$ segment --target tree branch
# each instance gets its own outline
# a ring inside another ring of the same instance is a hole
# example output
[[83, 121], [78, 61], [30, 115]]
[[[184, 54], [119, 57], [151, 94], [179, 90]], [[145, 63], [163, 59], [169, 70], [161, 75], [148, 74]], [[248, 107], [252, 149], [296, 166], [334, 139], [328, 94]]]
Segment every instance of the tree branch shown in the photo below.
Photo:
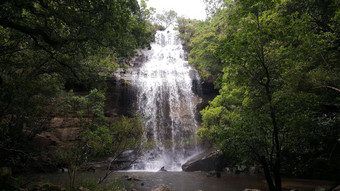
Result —
[[62, 42], [59, 42], [53, 39], [51, 39], [49, 35], [42, 30], [38, 29], [28, 28], [30, 27], [20, 25], [13, 22], [7, 21], [9, 20], [0, 19], [0, 25], [7, 28], [11, 28], [19, 31], [30, 36], [38, 35], [42, 37], [45, 42], [53, 46], [59, 45]]
[[326, 88], [334, 90], [338, 92], [339, 93], [340, 93], [340, 89], [339, 89], [335, 87], [329, 86], [325, 85], [327, 86], [320, 86], [313, 88], [315, 89]]

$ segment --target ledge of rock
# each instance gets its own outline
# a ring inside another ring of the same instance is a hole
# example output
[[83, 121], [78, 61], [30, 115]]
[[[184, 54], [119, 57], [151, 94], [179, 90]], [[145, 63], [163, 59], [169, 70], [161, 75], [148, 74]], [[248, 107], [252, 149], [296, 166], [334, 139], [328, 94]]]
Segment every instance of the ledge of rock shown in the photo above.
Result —
[[214, 150], [209, 150], [198, 155], [194, 157], [182, 165], [182, 170], [190, 172], [195, 171], [212, 171], [216, 170], [217, 171], [221, 171], [226, 165], [226, 160], [221, 150], [212, 149]]

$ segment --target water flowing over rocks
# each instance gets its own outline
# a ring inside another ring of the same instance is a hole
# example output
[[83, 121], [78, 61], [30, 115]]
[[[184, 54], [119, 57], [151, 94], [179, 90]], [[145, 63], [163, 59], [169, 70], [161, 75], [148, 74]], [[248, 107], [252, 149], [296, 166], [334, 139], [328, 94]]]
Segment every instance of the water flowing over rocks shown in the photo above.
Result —
[[196, 94], [200, 92], [200, 77], [197, 71], [193, 67], [189, 66], [185, 58], [185, 54], [179, 38], [178, 37], [179, 32], [169, 28], [164, 31], [158, 31], [155, 36], [155, 43], [151, 44], [152, 49], [143, 51], [141, 60], [144, 62], [132, 72], [132, 79], [131, 84], [135, 86], [137, 90], [137, 112], [142, 115], [145, 122], [145, 132], [143, 136], [142, 144], [146, 148], [142, 157], [133, 167], [134, 170], [146, 170], [157, 171], [163, 167], [169, 170], [181, 170], [181, 164], [190, 156], [199, 152], [195, 132], [199, 129], [199, 125], [196, 119], [197, 114], [196, 111], [197, 104], [201, 103], [202, 99]]

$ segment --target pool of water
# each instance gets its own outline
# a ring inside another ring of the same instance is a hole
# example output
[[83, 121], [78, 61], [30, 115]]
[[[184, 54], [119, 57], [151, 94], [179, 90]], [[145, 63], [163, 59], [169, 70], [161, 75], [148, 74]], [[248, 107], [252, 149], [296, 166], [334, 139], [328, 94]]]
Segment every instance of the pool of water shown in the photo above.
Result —
[[174, 191], [226, 191], [224, 190], [232, 191], [236, 191], [243, 190], [246, 188], [257, 188], [262, 190], [266, 190], [265, 180], [261, 177], [256, 176], [240, 175], [222, 174], [220, 178], [212, 176], [207, 176], [207, 174], [202, 172], [142, 172], [125, 173], [121, 172], [122, 174], [130, 176], [140, 177], [141, 181], [134, 181], [134, 185], [137, 190], [146, 191], [150, 191], [152, 187], [159, 184], [163, 184], [167, 185]]
[[[222, 173], [221, 177], [219, 178], [213, 176], [209, 176], [203, 172], [147, 172], [137, 171], [135, 172], [113, 172], [105, 181], [105, 183], [110, 183], [116, 180], [120, 180], [127, 188], [131, 189], [133, 188], [139, 191], [150, 191], [155, 185], [162, 184], [168, 185], [174, 191], [241, 191], [247, 188], [259, 189], [263, 191], [268, 190], [264, 176], [258, 176], [242, 174], [239, 175]], [[333, 182], [317, 180], [293, 179], [283, 179], [283, 190], [297, 189], [301, 191], [314, 191], [317, 186], [334, 185]], [[37, 180], [50, 182], [54, 184], [67, 184], [68, 177], [67, 173], [54, 173], [52, 174], [42, 174], [31, 176]], [[103, 171], [97, 171], [94, 173], [78, 173], [78, 179], [96, 181], [106, 173]], [[129, 176], [133, 180], [128, 180]]]

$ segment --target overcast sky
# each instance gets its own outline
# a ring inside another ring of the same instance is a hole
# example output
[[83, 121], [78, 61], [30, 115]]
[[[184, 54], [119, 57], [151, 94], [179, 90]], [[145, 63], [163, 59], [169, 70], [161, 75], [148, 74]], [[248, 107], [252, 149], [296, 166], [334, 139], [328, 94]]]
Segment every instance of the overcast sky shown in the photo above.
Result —
[[198, 19], [203, 20], [206, 18], [205, 5], [202, 0], [148, 0], [147, 3], [149, 7], [153, 7], [157, 9], [157, 12], [162, 13], [162, 11], [168, 11], [172, 9], [178, 13], [178, 16], [185, 16], [194, 19]]

